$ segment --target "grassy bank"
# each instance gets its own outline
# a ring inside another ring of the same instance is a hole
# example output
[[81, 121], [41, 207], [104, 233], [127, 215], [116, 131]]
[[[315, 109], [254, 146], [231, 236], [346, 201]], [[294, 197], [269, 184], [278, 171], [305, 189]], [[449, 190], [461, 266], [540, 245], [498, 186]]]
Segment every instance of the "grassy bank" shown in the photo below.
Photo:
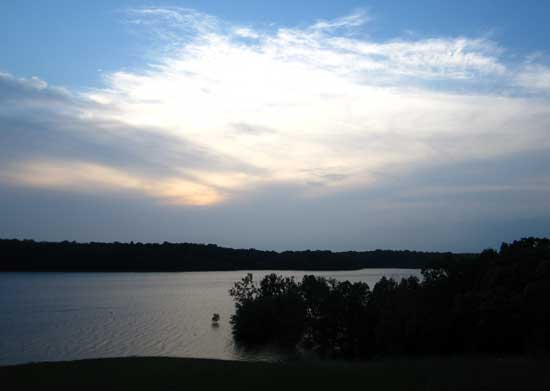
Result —
[[82, 388], [132, 390], [173, 390], [177, 389], [200, 390], [288, 390], [292, 389], [309, 390], [330, 390], [337, 391], [350, 389], [381, 390], [522, 390], [550, 390], [550, 359], [539, 360], [522, 358], [441, 358], [405, 360], [386, 360], [357, 363], [341, 362], [278, 363], [247, 362], [178, 358], [117, 358], [48, 363], [41, 363], [0, 367], [0, 378], [3, 385], [11, 384], [19, 389], [53, 387], [60, 389]]

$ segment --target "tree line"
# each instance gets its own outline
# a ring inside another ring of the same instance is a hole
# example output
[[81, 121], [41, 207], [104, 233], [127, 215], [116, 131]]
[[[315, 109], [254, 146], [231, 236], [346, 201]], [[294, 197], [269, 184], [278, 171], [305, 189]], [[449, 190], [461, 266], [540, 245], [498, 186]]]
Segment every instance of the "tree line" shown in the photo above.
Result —
[[420, 268], [428, 264], [451, 257], [467, 258], [474, 256], [470, 254], [454, 255], [450, 253], [379, 250], [358, 252], [354, 251], [338, 252], [316, 250], [275, 252], [252, 249], [234, 249], [222, 247], [212, 244], [174, 243], [113, 243], [41, 242], [30, 240], [0, 240], [0, 271], [198, 271], [221, 270], [351, 270], [365, 268]]
[[236, 311], [231, 320], [235, 341], [245, 346], [271, 344], [309, 349], [329, 357], [364, 358], [382, 355], [427, 355], [475, 353], [550, 353], [550, 239], [526, 238], [509, 244], [503, 243], [499, 252], [487, 250], [472, 258], [450, 257], [435, 262], [422, 269], [422, 280], [412, 277], [399, 281], [383, 278], [371, 289], [366, 283], [333, 280], [308, 274], [300, 281], [274, 274], [268, 275], [257, 284], [250, 273], [234, 285], [230, 292], [235, 301]]

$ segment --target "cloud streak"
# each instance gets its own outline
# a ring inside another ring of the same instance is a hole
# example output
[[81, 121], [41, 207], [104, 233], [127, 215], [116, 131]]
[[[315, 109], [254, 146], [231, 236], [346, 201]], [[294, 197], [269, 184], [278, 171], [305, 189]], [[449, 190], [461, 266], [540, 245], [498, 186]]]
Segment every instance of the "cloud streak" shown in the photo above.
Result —
[[[319, 21], [303, 28], [239, 26], [193, 10], [174, 8], [144, 8], [128, 12], [128, 20], [136, 28], [160, 38], [161, 53], [144, 70], [103, 72], [105, 85], [88, 91], [65, 91], [36, 78], [22, 79], [0, 73], [0, 118], [4, 172], [0, 180], [13, 185], [83, 192], [115, 191], [140, 194], [172, 205], [202, 206], [231, 203], [272, 186], [285, 186], [300, 197], [330, 197], [335, 194], [383, 188], [395, 178], [413, 175], [424, 167], [459, 163], [474, 159], [500, 159], [550, 147], [547, 68], [539, 64], [512, 65], [503, 61], [504, 48], [486, 38], [438, 37], [416, 40], [396, 39], [379, 43], [369, 38], [360, 30], [371, 21], [363, 11], [333, 20]], [[490, 85], [492, 94], [476, 89], [476, 84]]]

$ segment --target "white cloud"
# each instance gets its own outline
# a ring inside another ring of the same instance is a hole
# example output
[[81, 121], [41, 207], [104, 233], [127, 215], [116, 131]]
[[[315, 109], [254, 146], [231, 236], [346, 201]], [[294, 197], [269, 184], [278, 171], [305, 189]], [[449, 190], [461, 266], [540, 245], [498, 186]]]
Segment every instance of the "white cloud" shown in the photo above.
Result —
[[12, 167], [7, 167], [5, 174], [1, 174], [0, 178], [6, 181], [37, 188], [52, 188], [90, 193], [117, 190], [137, 192], [159, 199], [166, 203], [182, 205], [205, 206], [222, 201], [222, 195], [213, 188], [198, 182], [176, 177], [148, 178], [133, 175], [123, 170], [95, 163], [65, 160], [61, 161], [34, 161], [30, 160]]
[[518, 85], [530, 90], [535, 91], [543, 91], [550, 92], [550, 67], [546, 67], [541, 65], [529, 64], [517, 75], [517, 81]]
[[352, 28], [361, 26], [368, 22], [370, 19], [368, 15], [365, 11], [359, 11], [349, 15], [332, 20], [321, 20], [312, 25], [310, 29], [317, 30], [331, 30], [343, 28]]
[[48, 85], [45, 81], [36, 76], [32, 76], [31, 78], [17, 78], [12, 75], [8, 73], [0, 72], [0, 77], [6, 80], [10, 80], [12, 83], [21, 85], [28, 88], [32, 88], [37, 90], [41, 90], [45, 89]]
[[[133, 168], [79, 159], [69, 161], [68, 166], [86, 172], [89, 180], [71, 175], [59, 159], [21, 161], [10, 178], [20, 178], [22, 184], [51, 187], [79, 187], [81, 181], [90, 192], [98, 184], [139, 192], [164, 200], [176, 198], [181, 203], [194, 205], [221, 202], [265, 186], [276, 184], [295, 184], [305, 195], [316, 195], [376, 185], [394, 174], [413, 171], [415, 167], [484, 158], [490, 159], [550, 146], [550, 107], [545, 100], [485, 94], [473, 91], [471, 85], [492, 80], [498, 85], [509, 78], [511, 70], [499, 59], [504, 49], [489, 40], [460, 37], [377, 42], [349, 31], [364, 24], [369, 18], [360, 13], [331, 21], [320, 21], [306, 28], [257, 29], [230, 25], [208, 15], [181, 9], [148, 8], [132, 12], [134, 22], [170, 41], [168, 51], [142, 71], [103, 72], [106, 85], [93, 91], [85, 92], [72, 115], [94, 125], [96, 139], [125, 127], [140, 130], [148, 139], [165, 138], [192, 145], [209, 156], [222, 157], [227, 166], [209, 159], [190, 167], [192, 159], [167, 158], [163, 165], [170, 173], [158, 172], [158, 179]], [[144, 159], [146, 165], [163, 161], [163, 150], [156, 150]], [[454, 93], [444, 83], [463, 83], [468, 92]], [[520, 78], [522, 84], [546, 85], [540, 79]], [[443, 83], [443, 88], [433, 89], [433, 82]], [[107, 132], [104, 123], [118, 125]], [[42, 182], [45, 177], [66, 179]]]
[[249, 28], [243, 27], [237, 27], [233, 30], [233, 34], [245, 38], [257, 39], [261, 36], [258, 33], [253, 30]]
[[385, 43], [373, 43], [336, 37], [329, 41], [335, 49], [349, 50], [356, 58], [357, 65], [365, 70], [374, 69], [380, 69], [387, 75], [398, 75], [428, 79], [433, 78], [440, 79], [464, 79], [471, 78], [481, 75], [496, 75], [505, 74], [506, 66], [499, 62], [497, 55], [502, 51], [494, 43], [481, 39], [467, 39], [462, 37], [447, 39], [428, 39], [417, 41], [396, 41]]

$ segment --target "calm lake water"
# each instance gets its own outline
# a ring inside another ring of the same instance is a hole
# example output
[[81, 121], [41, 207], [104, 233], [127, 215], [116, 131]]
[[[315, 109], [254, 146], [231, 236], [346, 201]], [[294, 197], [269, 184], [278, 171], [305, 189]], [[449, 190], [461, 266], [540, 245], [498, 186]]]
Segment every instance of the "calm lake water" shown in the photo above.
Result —
[[[289, 355], [271, 348], [253, 352], [240, 350], [233, 344], [229, 319], [235, 308], [228, 291], [247, 271], [224, 272], [140, 273], [0, 273], [0, 365], [39, 361], [68, 360], [101, 357], [134, 356], [138, 355], [260, 360], [282, 360]], [[371, 288], [383, 276], [399, 279], [413, 275], [420, 276], [419, 270], [397, 269], [364, 269], [356, 271], [325, 272], [277, 271], [278, 274], [292, 275], [299, 279], [306, 274], [314, 274], [343, 280], [367, 282]], [[211, 325], [212, 313], [219, 313], [221, 317], [218, 328]], [[259, 280], [270, 271], [252, 271], [255, 280]]]

